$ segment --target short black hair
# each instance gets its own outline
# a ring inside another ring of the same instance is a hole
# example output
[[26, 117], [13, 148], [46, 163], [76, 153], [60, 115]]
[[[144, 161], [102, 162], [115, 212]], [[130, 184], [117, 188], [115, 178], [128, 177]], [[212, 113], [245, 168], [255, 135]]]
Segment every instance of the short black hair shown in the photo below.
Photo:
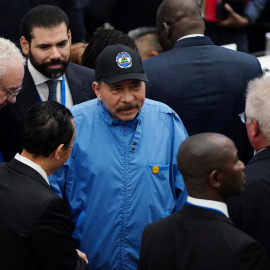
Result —
[[95, 62], [100, 53], [102, 52], [104, 48], [108, 46], [108, 45], [121, 44], [125, 45], [135, 50], [136, 51], [138, 51], [135, 43], [132, 38], [129, 37], [129, 36], [122, 32], [114, 29], [103, 29], [99, 31], [89, 40], [89, 41], [88, 45], [85, 50], [82, 56], [82, 65], [87, 67], [90, 68], [95, 69]]
[[64, 144], [64, 148], [68, 150], [74, 131], [74, 126], [71, 121], [73, 117], [70, 111], [64, 106], [54, 101], [46, 101], [44, 102], [39, 102], [32, 106], [28, 111], [24, 121], [24, 125], [22, 130], [21, 139], [22, 147], [28, 152], [36, 156], [42, 156], [47, 157], [57, 149], [60, 144]]
[[34, 8], [33, 8], [29, 11], [26, 14], [23, 18], [21, 24], [22, 33], [23, 35], [30, 44], [32, 37], [31, 33], [34, 27], [44, 28], [48, 28], [48, 29], [59, 25], [60, 24], [64, 22], [65, 23], [67, 27], [67, 32], [69, 28], [69, 20], [67, 14], [60, 8], [56, 6], [46, 5], [40, 5]]

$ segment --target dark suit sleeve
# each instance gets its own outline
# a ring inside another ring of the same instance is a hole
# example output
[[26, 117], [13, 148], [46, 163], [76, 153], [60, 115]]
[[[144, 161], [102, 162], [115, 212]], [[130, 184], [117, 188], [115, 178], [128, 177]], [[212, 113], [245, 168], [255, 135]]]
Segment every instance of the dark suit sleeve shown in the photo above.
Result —
[[269, 265], [264, 251], [262, 247], [258, 242], [254, 241], [248, 245], [243, 245], [243, 246], [239, 251], [236, 257], [236, 260], [234, 265], [231, 269], [238, 270], [270, 270]]
[[61, 269], [65, 270], [70, 269], [70, 270], [79, 269], [86, 269], [86, 265], [77, 255], [75, 240], [71, 237], [70, 220], [68, 209], [65, 200], [58, 198], [56, 198], [51, 200], [45, 205], [43, 207], [38, 218], [35, 223], [32, 239], [34, 248], [40, 260], [44, 270]]

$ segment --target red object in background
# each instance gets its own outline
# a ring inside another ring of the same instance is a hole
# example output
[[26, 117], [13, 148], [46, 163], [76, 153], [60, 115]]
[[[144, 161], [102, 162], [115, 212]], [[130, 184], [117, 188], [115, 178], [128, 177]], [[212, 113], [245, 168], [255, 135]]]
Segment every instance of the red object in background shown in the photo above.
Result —
[[246, 3], [249, 0], [205, 0], [206, 2], [204, 8], [204, 17], [205, 21], [216, 22], [216, 21], [226, 19], [227, 15], [227, 13], [225, 9], [224, 8], [224, 3], [228, 3], [234, 10], [234, 11], [239, 14], [243, 16]]
[[218, 20], [216, 14], [216, 5], [218, 1], [219, 0], [206, 0], [205, 8], [204, 13], [204, 19], [207, 21], [211, 21], [216, 22]]

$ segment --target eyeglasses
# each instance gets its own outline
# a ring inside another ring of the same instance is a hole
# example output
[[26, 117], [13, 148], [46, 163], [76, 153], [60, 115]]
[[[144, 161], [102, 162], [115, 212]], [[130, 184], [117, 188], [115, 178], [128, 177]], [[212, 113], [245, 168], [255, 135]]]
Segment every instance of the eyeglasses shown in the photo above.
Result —
[[247, 117], [246, 116], [245, 112], [243, 112], [239, 114], [239, 116], [243, 124], [244, 123], [245, 125]]
[[5, 88], [5, 92], [7, 92], [11, 94], [7, 99], [7, 100], [11, 99], [19, 94], [19, 93], [22, 88], [22, 86], [17, 88], [12, 88], [12, 90], [11, 90], [0, 81], [0, 85], [1, 85]]

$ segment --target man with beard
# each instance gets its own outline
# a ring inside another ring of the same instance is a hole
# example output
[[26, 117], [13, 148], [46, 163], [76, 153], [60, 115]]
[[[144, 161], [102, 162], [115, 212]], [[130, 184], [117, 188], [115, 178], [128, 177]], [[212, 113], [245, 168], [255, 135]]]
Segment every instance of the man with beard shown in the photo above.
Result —
[[139, 258], [140, 238], [142, 231], [147, 224], [167, 216], [181, 208], [186, 200], [186, 191], [182, 177], [177, 168], [176, 158], [179, 145], [187, 138], [187, 133], [178, 115], [165, 104], [151, 100], [145, 98], [145, 84], [148, 80], [143, 70], [139, 53], [124, 45], [117, 44], [107, 46], [96, 59], [96, 80], [92, 86], [98, 98], [75, 106], [71, 108], [76, 128], [76, 138], [74, 142], [72, 155], [67, 161], [50, 179], [50, 185], [58, 184], [63, 195], [70, 205], [72, 223], [75, 229], [73, 235], [77, 240], [78, 248], [87, 254], [90, 269], [116, 269], [120, 270], [135, 269]]
[[67, 107], [69, 107], [93, 98], [93, 95], [90, 86], [94, 80], [94, 71], [69, 62], [71, 41], [71, 35], [68, 18], [64, 11], [55, 6], [41, 5], [30, 10], [24, 17], [22, 21], [22, 31], [23, 35], [20, 40], [22, 49], [24, 54], [28, 55], [28, 59], [20, 96], [18, 96], [16, 105], [6, 107], [1, 115], [2, 120], [0, 134], [0, 147], [5, 161], [9, 161], [15, 154], [21, 150], [19, 135], [23, 120], [27, 109], [37, 102], [49, 100], [57, 101]]

